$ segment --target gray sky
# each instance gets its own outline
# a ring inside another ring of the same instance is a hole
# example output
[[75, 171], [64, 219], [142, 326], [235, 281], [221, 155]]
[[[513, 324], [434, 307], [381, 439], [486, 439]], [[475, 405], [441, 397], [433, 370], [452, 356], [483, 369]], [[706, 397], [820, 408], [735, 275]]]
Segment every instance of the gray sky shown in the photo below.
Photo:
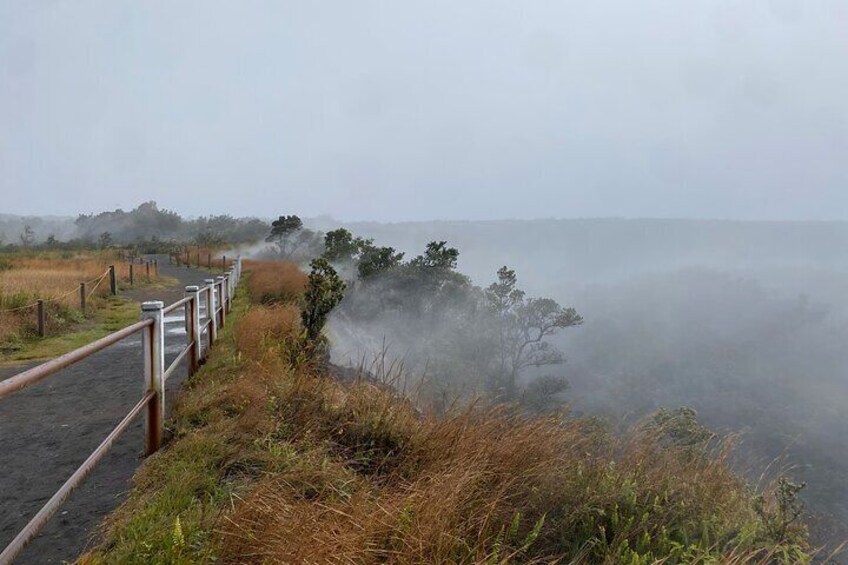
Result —
[[214, 213], [270, 216], [285, 212], [376, 220], [625, 216], [769, 219], [848, 219], [848, 3], [843, 0], [477, 0], [273, 2], [0, 1], [0, 213], [67, 214], [133, 206], [146, 199], [191, 215]]

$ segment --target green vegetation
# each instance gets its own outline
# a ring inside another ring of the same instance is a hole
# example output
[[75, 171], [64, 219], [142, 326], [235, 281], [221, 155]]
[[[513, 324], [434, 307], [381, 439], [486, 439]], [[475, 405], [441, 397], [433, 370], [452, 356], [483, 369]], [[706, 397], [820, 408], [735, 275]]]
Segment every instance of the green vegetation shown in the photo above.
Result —
[[[319, 359], [303, 355], [299, 302], [250, 303], [248, 292], [236, 296], [232, 319], [203, 369], [189, 380], [169, 424], [174, 439], [141, 468], [127, 502], [109, 519], [102, 542], [80, 561], [86, 564], [239, 562], [244, 563], [549, 563], [810, 563], [802, 529], [794, 522], [781, 528], [794, 513], [796, 488], [779, 484], [757, 494], [727, 468], [728, 443], [704, 436], [691, 411], [667, 411], [621, 435], [612, 434], [595, 421], [563, 415], [536, 417], [504, 405], [466, 407], [439, 417], [387, 387], [362, 378], [343, 385]], [[303, 282], [280, 282], [292, 289]]]
[[302, 313], [302, 320], [307, 340], [313, 343], [321, 337], [328, 315], [342, 300], [345, 288], [345, 284], [327, 260], [323, 258], [317, 258], [310, 263], [311, 269], [304, 297], [304, 305]]
[[321, 252], [322, 239], [319, 234], [311, 230], [304, 228], [302, 220], [296, 215], [281, 216], [271, 223], [271, 230], [265, 241], [275, 246], [277, 256], [283, 260], [301, 261], [313, 257]]
[[67, 332], [43, 338], [29, 336], [7, 344], [3, 348], [3, 363], [15, 363], [23, 361], [47, 359], [72, 351], [133, 323], [139, 320], [139, 306], [136, 302], [120, 297], [105, 298], [96, 314], [90, 318], [84, 318], [77, 311], [69, 310], [70, 313], [77, 312], [77, 316], [71, 320], [75, 328]]
[[333, 329], [346, 350], [365, 352], [388, 337], [400, 349], [409, 372], [419, 371], [426, 376], [420, 389], [447, 408], [455, 399], [469, 400], [480, 396], [520, 402], [532, 410], [545, 410], [558, 407], [557, 396], [568, 388], [568, 381], [559, 374], [539, 374], [540, 370], [561, 365], [565, 357], [549, 340], [562, 330], [580, 325], [583, 318], [572, 308], [562, 306], [551, 298], [528, 297], [519, 287], [516, 272], [505, 266], [497, 271], [497, 280], [485, 289], [474, 286], [469, 278], [457, 270], [460, 252], [445, 241], [430, 241], [423, 253], [404, 262], [404, 254], [391, 247], [376, 247], [370, 239], [356, 238], [345, 229], [327, 232], [324, 257], [349, 277], [348, 291]]

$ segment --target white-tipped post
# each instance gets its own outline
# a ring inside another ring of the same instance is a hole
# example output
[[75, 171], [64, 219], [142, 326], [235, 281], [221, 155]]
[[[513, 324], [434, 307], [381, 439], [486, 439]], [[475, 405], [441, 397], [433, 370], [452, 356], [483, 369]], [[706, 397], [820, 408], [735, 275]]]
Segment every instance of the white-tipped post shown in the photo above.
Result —
[[207, 317], [210, 321], [209, 326], [209, 337], [208, 344], [210, 348], [217, 339], [217, 332], [218, 328], [216, 311], [217, 307], [215, 283], [215, 279], [204, 279], [207, 286]]
[[201, 357], [201, 343], [199, 310], [200, 306], [200, 290], [198, 286], [193, 285], [184, 287], [186, 296], [192, 298], [187, 304], [185, 317], [188, 347], [190, 347], [189, 360], [189, 376], [193, 375], [199, 368]]
[[157, 451], [162, 445], [164, 429], [165, 409], [164, 382], [164, 317], [163, 313], [164, 303], [160, 301], [151, 301], [142, 303], [141, 320], [152, 319], [153, 323], [143, 329], [143, 354], [144, 358], [145, 392], [153, 392], [154, 396], [148, 404], [146, 418], [145, 453], [149, 455]]
[[220, 318], [220, 326], [223, 327], [226, 321], [226, 313], [227, 309], [226, 307], [228, 299], [227, 292], [227, 285], [226, 276], [220, 275], [216, 277], [219, 290]]

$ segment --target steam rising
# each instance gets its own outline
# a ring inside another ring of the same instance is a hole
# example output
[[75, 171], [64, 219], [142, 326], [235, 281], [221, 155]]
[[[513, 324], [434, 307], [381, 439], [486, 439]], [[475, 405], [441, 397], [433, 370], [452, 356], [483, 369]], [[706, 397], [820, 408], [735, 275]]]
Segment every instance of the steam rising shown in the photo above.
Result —
[[[398, 243], [401, 249], [420, 249], [427, 240], [448, 236], [460, 250], [460, 269], [473, 274], [473, 282], [483, 287], [494, 279], [494, 264], [517, 266], [520, 286], [574, 306], [586, 321], [582, 327], [564, 332], [551, 341], [565, 353], [566, 364], [529, 373], [524, 386], [540, 376], [561, 375], [569, 381], [569, 389], [555, 397], [579, 413], [604, 417], [612, 426], [623, 425], [660, 407], [692, 406], [703, 423], [718, 430], [742, 432], [742, 444], [738, 454], [742, 469], [761, 469], [775, 458], [809, 483], [808, 504], [820, 516], [815, 520], [818, 539], [841, 540], [847, 534], [848, 500], [841, 485], [848, 483], [848, 456], [843, 446], [848, 433], [848, 417], [844, 401], [848, 396], [848, 310], [843, 299], [848, 293], [848, 263], [842, 250], [848, 247], [848, 225], [813, 223], [757, 224], [752, 222], [572, 221], [348, 225], [353, 231], [377, 237], [378, 243]], [[382, 311], [376, 301], [371, 316], [353, 318], [342, 308], [331, 321], [335, 361], [354, 363], [389, 348], [391, 357], [404, 360], [408, 372], [469, 396], [479, 389], [479, 360], [492, 352], [474, 350], [468, 333], [487, 329], [469, 326], [471, 302], [461, 302], [439, 316], [402, 317]], [[464, 374], [462, 381], [439, 381], [447, 375]], [[447, 370], [460, 359], [465, 373]], [[374, 300], [384, 295], [384, 289], [374, 287]]]

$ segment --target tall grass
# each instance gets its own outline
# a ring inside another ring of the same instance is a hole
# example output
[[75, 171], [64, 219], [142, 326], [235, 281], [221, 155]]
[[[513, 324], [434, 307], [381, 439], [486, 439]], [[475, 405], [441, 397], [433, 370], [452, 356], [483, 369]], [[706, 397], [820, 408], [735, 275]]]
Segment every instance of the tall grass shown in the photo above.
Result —
[[[0, 257], [0, 344], [15, 342], [33, 333], [35, 329], [36, 317], [35, 302], [40, 299], [45, 301], [47, 328], [49, 332], [54, 333], [81, 320], [79, 286], [82, 281], [87, 283], [87, 309], [94, 312], [100, 304], [99, 299], [109, 294], [109, 280], [105, 275], [110, 264], [117, 263], [114, 254], [110, 252], [41, 252], [6, 254]], [[128, 278], [128, 265], [118, 264], [118, 278]]]
[[78, 303], [78, 297], [68, 293], [78, 287], [80, 282], [92, 280], [104, 274], [110, 264], [108, 258], [85, 256], [78, 256], [71, 258], [43, 257], [6, 259], [7, 268], [0, 270], [0, 308], [8, 308], [15, 307], [37, 298], [45, 299], [58, 297], [58, 303], [68, 306]]
[[245, 260], [243, 264], [243, 269], [250, 274], [246, 284], [251, 300], [256, 303], [263, 304], [270, 304], [280, 302], [287, 302], [297, 300], [303, 292], [306, 286], [308, 277], [301, 271], [295, 263], [286, 261], [267, 261]]
[[[14, 342], [33, 332], [36, 324], [36, 312], [34, 307], [26, 307], [40, 299], [45, 300], [48, 328], [53, 330], [78, 320], [82, 317], [72, 309], [79, 309], [79, 283], [96, 279], [104, 273], [109, 263], [107, 258], [87, 255], [63, 257], [57, 254], [44, 254], [37, 256], [4, 256], [3, 261], [4, 268], [0, 271], [0, 344]], [[108, 291], [108, 280], [104, 290]]]
[[293, 304], [262, 306], [264, 292], [278, 292], [268, 281], [289, 288], [279, 277], [264, 280], [261, 292], [251, 292], [253, 305], [238, 295], [234, 317], [205, 368], [191, 380], [176, 409], [173, 422], [174, 440], [141, 471], [128, 501], [110, 521], [103, 544], [82, 560], [86, 563], [472, 563], [476, 564], [531, 563], [808, 563], [803, 537], [773, 539], [765, 527], [753, 504], [754, 494], [727, 466], [729, 442], [717, 442], [709, 448], [674, 444], [660, 427], [640, 425], [622, 435], [614, 435], [592, 420], [558, 416], [530, 417], [509, 406], [469, 406], [444, 418], [425, 413], [388, 386], [361, 378], [347, 385], [334, 380], [302, 353], [298, 312]]

